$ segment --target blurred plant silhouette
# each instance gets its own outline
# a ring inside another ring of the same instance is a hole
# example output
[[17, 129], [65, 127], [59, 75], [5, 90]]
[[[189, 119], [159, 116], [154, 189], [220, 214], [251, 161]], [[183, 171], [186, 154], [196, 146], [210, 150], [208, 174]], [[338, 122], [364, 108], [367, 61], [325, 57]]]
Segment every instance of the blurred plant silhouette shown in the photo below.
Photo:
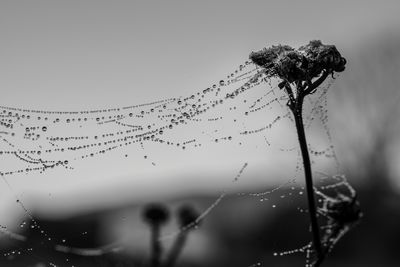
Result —
[[160, 241], [160, 229], [162, 225], [166, 223], [169, 219], [169, 212], [167, 208], [160, 204], [149, 204], [145, 209], [143, 213], [143, 218], [146, 223], [150, 225], [151, 233], [151, 253], [150, 262], [151, 262], [150, 266], [155, 267], [160, 266], [160, 260], [162, 253], [162, 247]]
[[173, 267], [175, 264], [186, 242], [188, 234], [193, 228], [198, 226], [200, 222], [196, 221], [199, 216], [198, 212], [192, 207], [187, 205], [179, 208], [177, 214], [179, 226], [182, 231], [177, 237], [166, 260], [165, 267]]
[[167, 267], [173, 267], [175, 264], [186, 242], [188, 234], [191, 230], [197, 228], [200, 222], [198, 220], [199, 214], [193, 207], [186, 205], [179, 208], [177, 212], [177, 217], [180, 231], [175, 240], [164, 264], [161, 264], [160, 260], [163, 252], [160, 241], [160, 226], [165, 223], [166, 223], [169, 218], [169, 212], [167, 208], [160, 204], [151, 204], [146, 206], [143, 213], [143, 220], [148, 223], [151, 229], [152, 234], [151, 243], [152, 243], [151, 250], [150, 267], [156, 267], [160, 266]]

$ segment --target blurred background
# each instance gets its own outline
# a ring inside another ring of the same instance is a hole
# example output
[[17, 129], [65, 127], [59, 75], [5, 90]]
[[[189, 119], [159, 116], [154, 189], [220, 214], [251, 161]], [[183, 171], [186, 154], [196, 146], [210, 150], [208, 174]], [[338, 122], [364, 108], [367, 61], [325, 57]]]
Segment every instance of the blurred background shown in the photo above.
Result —
[[[399, 1], [245, 1], [163, 1], [25, 1], [15, 0], [0, 2], [0, 31], [2, 38], [0, 46], [0, 104], [4, 106], [43, 110], [83, 110], [133, 105], [182, 95], [187, 96], [209, 86], [224, 77], [247, 59], [250, 52], [275, 44], [287, 44], [297, 47], [317, 38], [328, 44], [335, 44], [347, 61], [346, 71], [340, 74], [329, 89], [328, 98], [329, 129], [342, 172], [357, 191], [364, 215], [362, 221], [339, 242], [322, 266], [399, 266], [398, 246], [400, 215], [399, 119], [400, 111], [400, 41]], [[300, 248], [310, 240], [307, 215], [298, 212], [299, 207], [305, 208], [304, 196], [300, 198], [302, 174], [294, 190], [287, 182], [296, 163], [296, 153], [287, 152], [279, 156], [269, 155], [262, 149], [234, 149], [211, 145], [200, 150], [161, 155], [152, 152], [159, 162], [155, 168], [143, 160], [135, 160], [133, 168], [120, 168], [116, 158], [99, 168], [95, 167], [105, 162], [84, 162], [73, 172], [50, 172], [46, 174], [11, 176], [1, 183], [0, 223], [1, 227], [0, 247], [3, 255], [0, 260], [2, 266], [147, 266], [150, 248], [150, 229], [142, 218], [142, 212], [149, 203], [160, 202], [167, 206], [173, 219], [163, 228], [163, 245], [169, 249], [177, 235], [168, 236], [178, 230], [175, 212], [183, 205], [189, 204], [201, 213], [224, 196], [204, 219], [198, 229], [188, 232], [188, 239], [176, 266], [257, 266], [301, 266], [305, 264], [305, 255], [301, 253], [280, 257], [273, 253]], [[246, 162], [250, 163], [240, 178], [247, 181], [225, 196], [221, 195]], [[48, 237], [70, 248], [92, 248], [96, 250], [58, 251]], [[247, 194], [274, 190], [264, 202]], [[284, 138], [276, 127], [274, 140]], [[15, 195], [21, 196], [24, 205], [15, 202]], [[45, 236], [38, 228], [45, 229]], [[121, 248], [113, 252], [109, 248]]]

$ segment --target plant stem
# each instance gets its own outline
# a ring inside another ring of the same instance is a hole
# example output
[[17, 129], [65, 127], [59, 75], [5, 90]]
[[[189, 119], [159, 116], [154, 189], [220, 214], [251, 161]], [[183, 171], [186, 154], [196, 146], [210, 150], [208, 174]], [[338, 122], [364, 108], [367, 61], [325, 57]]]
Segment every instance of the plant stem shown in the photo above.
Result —
[[160, 227], [158, 224], [154, 224], [153, 226], [152, 224], [151, 239], [152, 248], [151, 263], [151, 267], [158, 267], [160, 264], [160, 259], [162, 252], [162, 250], [161, 245], [159, 240], [160, 232]]
[[313, 185], [311, 164], [308, 150], [306, 138], [303, 121], [302, 114], [303, 101], [304, 97], [303, 95], [299, 95], [296, 100], [296, 102], [292, 109], [293, 115], [294, 115], [298, 138], [302, 155], [305, 176], [306, 186], [306, 192], [308, 200], [308, 206], [310, 217], [311, 226], [313, 237], [313, 242], [317, 255], [317, 262], [315, 266], [319, 266], [322, 260], [323, 256], [322, 248], [317, 217], [316, 205], [315, 202]]
[[164, 267], [173, 267], [179, 256], [183, 248], [186, 241], [187, 236], [187, 232], [183, 232], [179, 235], [178, 235], [177, 239], [174, 244], [171, 250], [171, 252], [168, 258]]

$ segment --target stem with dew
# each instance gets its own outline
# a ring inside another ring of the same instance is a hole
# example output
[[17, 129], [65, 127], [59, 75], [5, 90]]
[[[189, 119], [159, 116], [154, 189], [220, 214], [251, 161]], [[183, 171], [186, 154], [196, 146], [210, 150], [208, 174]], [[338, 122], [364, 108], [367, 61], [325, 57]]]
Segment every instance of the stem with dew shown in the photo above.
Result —
[[308, 206], [310, 217], [311, 226], [313, 237], [313, 241], [317, 256], [318, 260], [323, 257], [322, 248], [317, 217], [317, 213], [314, 194], [311, 164], [307, 144], [302, 115], [302, 109], [304, 96], [300, 94], [297, 99], [296, 103], [292, 106], [292, 110], [295, 120], [296, 128], [301, 151], [303, 160], [304, 171], [305, 175], [306, 187], [306, 191], [308, 202]]
[[[279, 45], [266, 48], [250, 54], [250, 59], [258, 66], [264, 68], [264, 72], [267, 77], [277, 77], [281, 82], [277, 85], [280, 89], [284, 88], [289, 98], [288, 105], [294, 116], [298, 138], [302, 155], [306, 184], [306, 188], [313, 240], [313, 244], [317, 255], [317, 259], [313, 266], [320, 266], [328, 251], [323, 249], [321, 242], [317, 217], [317, 210], [315, 202], [311, 165], [303, 121], [302, 113], [303, 109], [303, 101], [306, 96], [314, 93], [321, 84], [325, 81], [328, 76], [345, 70], [346, 60], [339, 52], [334, 45], [325, 45], [319, 40], [312, 40], [306, 45], [301, 47], [297, 50], [287, 45]], [[295, 86], [296, 91], [293, 91], [291, 85]]]

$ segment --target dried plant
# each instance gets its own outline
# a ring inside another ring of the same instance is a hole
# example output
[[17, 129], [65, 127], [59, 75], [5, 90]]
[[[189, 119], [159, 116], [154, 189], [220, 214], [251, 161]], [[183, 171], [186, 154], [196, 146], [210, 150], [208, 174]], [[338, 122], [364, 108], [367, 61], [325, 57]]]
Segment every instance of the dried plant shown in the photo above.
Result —
[[305, 176], [308, 205], [311, 226], [313, 237], [313, 246], [317, 256], [314, 266], [319, 266], [325, 257], [325, 250], [322, 246], [317, 217], [317, 210], [315, 200], [311, 164], [303, 121], [303, 103], [306, 96], [313, 94], [329, 75], [334, 75], [334, 73], [344, 71], [346, 62], [334, 45], [325, 45], [320, 41], [315, 40], [306, 45], [296, 49], [286, 45], [279, 45], [264, 49], [250, 54], [250, 59], [257, 65], [261, 67], [267, 77], [277, 77], [280, 81], [279, 88], [284, 89], [289, 98], [287, 105], [293, 114], [302, 156]]

